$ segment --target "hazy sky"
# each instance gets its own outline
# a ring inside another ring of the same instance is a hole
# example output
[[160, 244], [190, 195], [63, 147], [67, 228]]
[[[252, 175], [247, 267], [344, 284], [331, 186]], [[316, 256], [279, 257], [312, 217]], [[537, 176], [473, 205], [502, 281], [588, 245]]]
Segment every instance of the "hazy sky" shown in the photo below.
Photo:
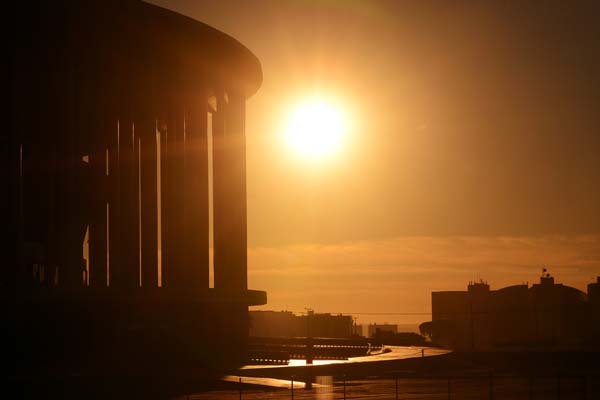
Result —
[[[304, 306], [328, 312], [396, 312], [417, 313], [430, 311], [430, 290], [461, 290], [472, 279], [486, 279], [495, 288], [537, 279], [543, 265], [548, 265], [558, 281], [583, 289], [600, 270], [600, 10], [594, 3], [538, 2], [527, 5], [522, 2], [398, 1], [231, 1], [153, 0], [158, 4], [216, 27], [239, 40], [258, 56], [263, 65], [264, 85], [248, 103], [247, 138], [249, 286], [269, 291], [269, 309], [303, 310]], [[294, 157], [281, 138], [286, 114], [295, 103], [314, 93], [333, 99], [349, 114], [352, 128], [343, 148], [332, 158], [315, 162]], [[359, 322], [379, 321], [408, 322], [428, 320], [429, 316], [361, 316]]]

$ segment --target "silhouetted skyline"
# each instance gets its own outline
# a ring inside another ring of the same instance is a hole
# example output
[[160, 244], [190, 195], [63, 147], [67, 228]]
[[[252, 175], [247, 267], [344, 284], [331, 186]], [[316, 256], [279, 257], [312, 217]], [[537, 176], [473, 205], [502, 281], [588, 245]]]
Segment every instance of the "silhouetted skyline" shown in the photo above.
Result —
[[[465, 281], [483, 278], [500, 287], [518, 281], [534, 281], [542, 265], [550, 265], [564, 283], [583, 290], [600, 271], [600, 178], [600, 116], [596, 111], [600, 100], [600, 54], [598, 5], [593, 2], [498, 2], [298, 1], [220, 1], [156, 0], [159, 4], [212, 25], [239, 39], [257, 54], [263, 64], [265, 80], [260, 92], [248, 102], [247, 134], [249, 281], [270, 291], [270, 308], [299, 310], [308, 307], [334, 312], [427, 310], [430, 290], [461, 290]], [[295, 160], [281, 140], [281, 128], [288, 108], [313, 90], [335, 98], [352, 111], [356, 127], [343, 150], [332, 159], [314, 163]]]

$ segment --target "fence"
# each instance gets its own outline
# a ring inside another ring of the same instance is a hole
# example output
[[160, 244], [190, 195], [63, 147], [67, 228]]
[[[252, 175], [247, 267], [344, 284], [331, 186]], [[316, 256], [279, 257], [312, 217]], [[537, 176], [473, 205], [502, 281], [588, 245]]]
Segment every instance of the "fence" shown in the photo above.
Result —
[[487, 372], [477, 372], [468, 374], [449, 376], [433, 376], [398, 374], [389, 374], [385, 376], [356, 378], [345, 376], [323, 376], [309, 377], [291, 376], [288, 381], [265, 378], [235, 377], [235, 381], [219, 389], [190, 395], [183, 398], [196, 400], [211, 399], [291, 399], [295, 400], [310, 399], [326, 400], [333, 399], [439, 400], [501, 399], [520, 400], [548, 399], [565, 400], [588, 400], [600, 398], [600, 376], [598, 372], [573, 374], [559, 373], [552, 375], [533, 375], [495, 374]]

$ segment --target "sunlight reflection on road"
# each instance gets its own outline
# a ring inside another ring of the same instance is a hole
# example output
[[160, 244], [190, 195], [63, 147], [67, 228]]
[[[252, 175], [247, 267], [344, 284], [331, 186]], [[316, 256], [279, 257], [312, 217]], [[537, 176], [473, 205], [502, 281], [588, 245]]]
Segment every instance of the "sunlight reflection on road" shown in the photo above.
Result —
[[[293, 366], [306, 366], [305, 360], [291, 360], [288, 365], [248, 365], [240, 368], [240, 375], [227, 375], [221, 380], [231, 383], [242, 383], [235, 389], [216, 392], [195, 394], [192, 398], [197, 399], [219, 398], [228, 399], [241, 398], [252, 399], [277, 398], [288, 398], [290, 389], [299, 390], [295, 394], [296, 398], [325, 399], [332, 399], [335, 391], [341, 390], [340, 383], [334, 383], [332, 376], [315, 376], [315, 380], [312, 386], [315, 391], [299, 389], [306, 389], [306, 382], [271, 378], [243, 376], [243, 370], [263, 368], [277, 368]], [[444, 354], [451, 351], [444, 349], [425, 347], [385, 346], [386, 351], [375, 355], [351, 358], [347, 360], [315, 360], [314, 365], [340, 364], [373, 362], [426, 357]], [[347, 384], [352, 387], [355, 392], [360, 392], [362, 397], [369, 398], [389, 398], [389, 389], [394, 386], [392, 381], [370, 382], [354, 381]]]
[[[344, 363], [367, 362], [371, 362], [386, 361], [400, 359], [415, 358], [425, 356], [425, 357], [444, 354], [450, 352], [449, 350], [429, 347], [397, 346], [385, 346], [385, 349], [389, 349], [390, 351], [374, 355], [350, 358], [347, 360], [315, 360], [313, 365], [324, 365]], [[293, 359], [286, 365], [247, 365], [242, 367], [241, 369], [271, 368], [277, 368], [293, 366], [305, 366], [307, 361], [298, 359]]]

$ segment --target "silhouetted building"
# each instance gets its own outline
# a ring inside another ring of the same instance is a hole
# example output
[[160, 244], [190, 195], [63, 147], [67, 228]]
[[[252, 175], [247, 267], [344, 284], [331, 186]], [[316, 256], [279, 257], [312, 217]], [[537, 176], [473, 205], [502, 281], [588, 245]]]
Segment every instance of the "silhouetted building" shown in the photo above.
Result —
[[[204, 366], [213, 369], [243, 361], [248, 330], [247, 305], [266, 304], [266, 293], [247, 289], [245, 130], [245, 100], [257, 91], [263, 78], [258, 59], [236, 40], [204, 24], [147, 3], [132, 0], [66, 1], [17, 2], [10, 17], [14, 29], [9, 44], [9, 64], [11, 112], [2, 142], [2, 172], [6, 177], [2, 227], [8, 250], [3, 252], [2, 301], [7, 311], [2, 331], [14, 354], [2, 357], [17, 377], [31, 378], [49, 371], [56, 375], [84, 374], [158, 376], [165, 380], [180, 368]], [[213, 180], [214, 289], [209, 289], [209, 179]], [[88, 264], [83, 261], [82, 246], [85, 236], [89, 244]], [[213, 172], [209, 177], [208, 152], [212, 150]]]
[[598, 276], [595, 283], [590, 283], [588, 286], [588, 299], [590, 308], [591, 318], [590, 318], [592, 326], [590, 334], [591, 340], [600, 343], [600, 276]]
[[352, 332], [353, 336], [364, 336], [364, 326], [361, 324], [354, 324], [353, 327]]
[[303, 320], [290, 311], [257, 311], [253, 310], [249, 312], [250, 316], [250, 337], [306, 337], [306, 326]]
[[457, 348], [528, 347], [534, 346], [569, 347], [581, 346], [591, 340], [589, 317], [593, 310], [586, 294], [574, 288], [554, 283], [554, 278], [547, 274], [541, 277], [540, 283], [529, 287], [525, 284], [506, 287], [498, 290], [491, 290], [486, 282], [470, 282], [466, 291], [432, 292], [432, 321], [421, 326], [431, 334], [433, 342]]
[[369, 338], [374, 337], [377, 333], [378, 332], [383, 332], [398, 333], [397, 325], [393, 324], [369, 324], [367, 328], [368, 336]]
[[352, 316], [348, 315], [334, 315], [327, 313], [318, 313], [310, 314], [310, 313], [306, 316], [302, 316], [301, 318], [306, 321], [307, 327], [308, 325], [309, 335], [313, 337], [334, 338], [348, 338], [352, 336], [352, 329], [353, 323]]
[[296, 315], [288, 311], [250, 311], [250, 336], [257, 337], [306, 337], [310, 336], [314, 337], [331, 338], [351, 338], [353, 330], [353, 323], [352, 316], [346, 315], [334, 315], [327, 313], [319, 313], [309, 312], [308, 315]]

